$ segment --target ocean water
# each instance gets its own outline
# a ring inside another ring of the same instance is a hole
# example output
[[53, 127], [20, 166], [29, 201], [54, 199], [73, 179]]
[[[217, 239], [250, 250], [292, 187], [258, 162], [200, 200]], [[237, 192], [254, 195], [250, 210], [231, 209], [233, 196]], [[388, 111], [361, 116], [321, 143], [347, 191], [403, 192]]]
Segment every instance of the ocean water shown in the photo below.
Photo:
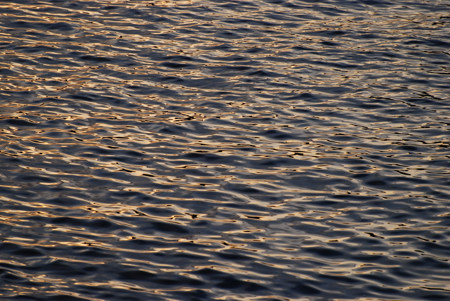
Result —
[[446, 0], [326, 0], [185, 1], [91, 0], [0, 1], [0, 300], [100, 301], [186, 300], [450, 300], [450, 25], [450, 2]]

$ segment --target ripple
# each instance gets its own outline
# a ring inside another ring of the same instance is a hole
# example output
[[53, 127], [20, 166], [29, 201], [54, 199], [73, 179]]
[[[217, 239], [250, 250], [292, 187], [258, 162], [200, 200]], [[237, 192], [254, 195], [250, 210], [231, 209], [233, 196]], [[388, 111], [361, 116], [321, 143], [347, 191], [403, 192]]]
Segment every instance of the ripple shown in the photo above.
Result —
[[0, 296], [2, 300], [198, 300], [374, 299], [448, 300], [449, 296], [449, 168], [448, 9], [445, 3], [335, 0], [317, 3], [309, 1], [104, 1], [19, 1], [1, 4], [0, 69], [0, 231]]

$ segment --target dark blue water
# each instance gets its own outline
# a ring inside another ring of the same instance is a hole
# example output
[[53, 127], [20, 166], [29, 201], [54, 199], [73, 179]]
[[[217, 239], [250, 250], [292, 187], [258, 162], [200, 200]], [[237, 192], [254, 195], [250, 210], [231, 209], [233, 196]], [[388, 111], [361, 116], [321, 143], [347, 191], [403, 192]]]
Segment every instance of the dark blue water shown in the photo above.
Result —
[[128, 300], [319, 300], [342, 299], [369, 300], [450, 300], [450, 68], [450, 1], [414, 1], [352, 0], [160, 1], [114, 0], [84, 1], [23, 1], [0, 1], [0, 300]]

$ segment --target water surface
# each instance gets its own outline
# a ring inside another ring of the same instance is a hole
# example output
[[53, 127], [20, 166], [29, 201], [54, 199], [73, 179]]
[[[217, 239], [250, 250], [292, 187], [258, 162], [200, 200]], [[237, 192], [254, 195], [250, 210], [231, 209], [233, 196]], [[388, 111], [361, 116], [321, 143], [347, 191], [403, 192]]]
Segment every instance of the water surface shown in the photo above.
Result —
[[449, 96], [450, 3], [446, 1], [353, 1], [349, 0], [163, 1], [112, 0], [86, 1], [22, 1], [0, 1], [0, 296], [2, 300], [313, 300], [348, 299], [371, 300], [448, 300], [450, 296], [450, 181]]

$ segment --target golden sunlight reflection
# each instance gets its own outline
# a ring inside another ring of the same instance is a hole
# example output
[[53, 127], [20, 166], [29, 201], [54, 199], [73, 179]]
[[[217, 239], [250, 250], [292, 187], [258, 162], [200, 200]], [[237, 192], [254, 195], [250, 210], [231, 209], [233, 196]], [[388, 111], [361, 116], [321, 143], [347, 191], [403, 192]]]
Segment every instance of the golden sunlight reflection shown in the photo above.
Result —
[[353, 299], [358, 300], [449, 299], [448, 275], [448, 123], [448, 22], [444, 3], [398, 2], [392, 3], [331, 1], [311, 4], [303, 1], [98, 0], [0, 3], [0, 251], [0, 298], [23, 300], [254, 300]]

